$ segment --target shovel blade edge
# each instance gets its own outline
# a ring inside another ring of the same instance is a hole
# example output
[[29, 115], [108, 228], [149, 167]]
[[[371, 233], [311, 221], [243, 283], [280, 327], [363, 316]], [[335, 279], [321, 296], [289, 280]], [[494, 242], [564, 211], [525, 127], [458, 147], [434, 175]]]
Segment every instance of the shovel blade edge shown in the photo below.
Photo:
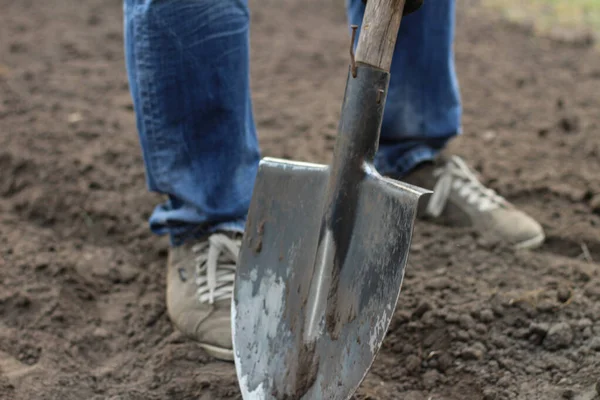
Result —
[[324, 296], [328, 299], [336, 298], [327, 308], [336, 315], [334, 327], [322, 319], [316, 341], [307, 343], [303, 334], [306, 324], [307, 307], [328, 185], [329, 166], [302, 163], [266, 158], [260, 164], [239, 259], [232, 305], [232, 324], [235, 364], [243, 398], [247, 400], [288, 399], [349, 399], [365, 377], [382, 343], [392, 318], [398, 299], [408, 256], [418, 200], [425, 191], [419, 188], [381, 177], [372, 169], [366, 169], [365, 177], [356, 188], [358, 192], [358, 204], [346, 260], [336, 277], [335, 296]]

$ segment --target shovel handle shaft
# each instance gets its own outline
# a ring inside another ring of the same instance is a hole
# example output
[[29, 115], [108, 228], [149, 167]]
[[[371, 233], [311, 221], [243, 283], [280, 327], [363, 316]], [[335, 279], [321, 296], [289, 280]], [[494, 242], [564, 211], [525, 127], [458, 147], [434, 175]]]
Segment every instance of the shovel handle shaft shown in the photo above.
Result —
[[369, 0], [366, 6], [356, 53], [356, 63], [364, 64], [389, 72], [391, 66], [394, 50], [406, 0]]

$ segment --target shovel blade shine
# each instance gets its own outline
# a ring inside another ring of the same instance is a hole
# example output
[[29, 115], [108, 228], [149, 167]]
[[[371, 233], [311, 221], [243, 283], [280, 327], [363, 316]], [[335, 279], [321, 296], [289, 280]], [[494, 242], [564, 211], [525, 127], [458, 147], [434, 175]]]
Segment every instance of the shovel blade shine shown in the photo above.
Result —
[[[407, 261], [418, 200], [425, 190], [381, 177], [374, 169], [366, 168], [364, 178], [357, 186], [356, 219], [351, 228], [349, 245], [343, 266], [326, 288], [334, 288], [336, 296], [325, 295], [327, 314], [314, 323], [308, 321], [313, 274], [327, 190], [330, 167], [267, 158], [261, 161], [239, 260], [232, 306], [232, 324], [236, 370], [244, 399], [327, 399], [333, 400], [350, 398], [365, 377], [385, 337], [397, 303]], [[306, 337], [306, 325], [316, 326], [317, 334], [309, 342]]]

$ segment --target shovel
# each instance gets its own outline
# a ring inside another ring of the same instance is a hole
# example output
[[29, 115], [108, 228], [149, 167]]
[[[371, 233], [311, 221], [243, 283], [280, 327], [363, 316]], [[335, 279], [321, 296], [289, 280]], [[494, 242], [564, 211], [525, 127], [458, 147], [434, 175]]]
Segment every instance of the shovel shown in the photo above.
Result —
[[419, 196], [428, 192], [423, 189], [383, 177], [374, 169], [373, 162], [376, 153], [390, 75], [389, 70], [405, 0], [368, 0], [356, 54], [350, 65], [333, 161], [330, 166], [265, 158], [260, 163], [239, 258], [232, 304], [232, 324], [235, 364], [243, 399], [306, 399], [349, 399], [367, 374], [386, 334], [398, 300], [407, 260]]

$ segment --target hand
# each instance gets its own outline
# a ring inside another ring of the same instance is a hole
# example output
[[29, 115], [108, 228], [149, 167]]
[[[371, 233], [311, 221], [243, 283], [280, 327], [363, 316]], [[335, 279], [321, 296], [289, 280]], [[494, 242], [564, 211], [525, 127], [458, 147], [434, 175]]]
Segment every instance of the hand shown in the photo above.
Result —
[[[425, 0], [406, 0], [403, 12], [403, 15], [407, 15], [416, 11], [421, 7], [424, 1]], [[368, 0], [363, 0], [363, 3], [366, 4]]]

